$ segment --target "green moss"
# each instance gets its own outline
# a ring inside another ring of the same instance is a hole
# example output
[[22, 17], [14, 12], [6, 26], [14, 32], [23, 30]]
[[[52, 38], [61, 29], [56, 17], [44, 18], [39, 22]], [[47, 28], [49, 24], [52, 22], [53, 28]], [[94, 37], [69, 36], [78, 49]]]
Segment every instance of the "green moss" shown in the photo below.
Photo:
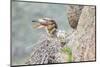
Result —
[[67, 60], [68, 62], [72, 62], [72, 50], [68, 47], [60, 49], [65, 53], [66, 53], [68, 57]]

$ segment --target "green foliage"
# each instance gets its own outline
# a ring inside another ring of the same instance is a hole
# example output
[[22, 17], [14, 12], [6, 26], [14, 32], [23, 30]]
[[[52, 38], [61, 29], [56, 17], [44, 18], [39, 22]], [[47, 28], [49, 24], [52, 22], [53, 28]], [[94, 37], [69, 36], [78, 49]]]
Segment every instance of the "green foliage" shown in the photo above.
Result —
[[68, 57], [67, 60], [68, 62], [72, 62], [72, 51], [69, 47], [66, 47], [61, 49], [64, 53], [66, 53]]

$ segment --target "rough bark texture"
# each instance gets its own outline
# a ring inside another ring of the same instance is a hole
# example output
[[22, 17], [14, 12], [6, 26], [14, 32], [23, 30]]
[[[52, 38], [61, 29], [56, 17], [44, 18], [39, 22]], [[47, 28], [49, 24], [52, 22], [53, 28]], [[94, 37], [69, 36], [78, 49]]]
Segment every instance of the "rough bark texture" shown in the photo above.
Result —
[[[45, 36], [42, 36], [45, 38], [41, 40], [43, 41], [39, 41], [33, 49], [33, 53], [31, 55], [28, 59], [26, 63], [27, 64], [40, 64], [55, 63], [60, 63], [67, 62], [67, 58], [68, 58], [66, 53], [61, 52], [61, 48], [65, 47], [67, 47], [71, 48], [72, 52], [73, 61], [71, 62], [80, 61], [91, 61], [95, 60], [95, 45], [96, 47], [95, 42], [95, 7], [93, 6], [84, 6], [80, 15], [81, 16], [77, 16], [78, 23], [77, 30], [72, 33], [67, 37], [66, 38], [66, 45], [65, 45], [62, 47], [61, 46], [62, 44], [55, 39], [54, 39], [50, 41], [47, 40], [49, 39]], [[78, 8], [80, 7], [76, 7], [74, 8]], [[76, 19], [76, 18], [77, 17], [73, 18]], [[79, 11], [80, 13], [80, 10]]]
[[95, 42], [95, 7], [91, 6], [86, 6], [82, 9], [82, 13], [81, 13], [77, 28], [77, 31], [74, 32], [70, 35], [68, 44], [66, 44], [70, 46], [71, 49], [72, 47], [73, 61], [91, 61], [95, 60], [95, 45], [96, 47]]
[[69, 23], [72, 28], [75, 29], [77, 28], [78, 22], [83, 8], [83, 6], [79, 5], [81, 6], [77, 5], [78, 6], [73, 5], [69, 5], [67, 10], [69, 11], [67, 11], [68, 19]]
[[49, 38], [45, 38], [48, 36], [43, 36], [44, 39], [43, 40], [38, 42], [33, 50], [33, 52], [30, 58], [28, 59], [30, 60], [25, 63], [28, 64], [45, 64], [49, 63], [47, 64], [52, 63], [61, 63], [63, 60], [63, 62], [67, 59], [63, 59], [63, 56], [60, 55], [64, 55], [60, 53], [62, 52], [60, 51], [62, 47], [61, 48], [61, 43], [56, 40], [57, 39], [49, 40], [47, 39]]

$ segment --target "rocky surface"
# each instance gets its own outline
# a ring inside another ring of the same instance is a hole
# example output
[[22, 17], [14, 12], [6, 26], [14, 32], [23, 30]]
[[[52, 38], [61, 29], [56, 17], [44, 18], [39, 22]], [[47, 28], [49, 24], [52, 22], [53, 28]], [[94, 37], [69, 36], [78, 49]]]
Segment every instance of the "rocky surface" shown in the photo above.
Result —
[[[41, 36], [44, 37], [41, 42], [40, 40], [33, 49], [33, 52], [29, 58], [27, 58], [26, 64], [42, 64], [57, 63], [69, 62], [68, 59], [68, 55], [66, 53], [62, 52], [61, 53], [61, 49], [65, 47], [69, 47], [72, 51], [72, 58], [73, 58], [72, 62], [79, 61], [94, 61], [95, 59], [95, 45], [96, 47], [95, 42], [95, 7], [93, 6], [84, 6], [80, 15], [80, 17], [79, 15], [77, 19], [78, 21], [78, 25], [76, 30], [66, 37], [66, 43], [63, 47], [61, 46], [62, 44], [55, 39], [54, 39], [50, 41], [49, 42], [48, 38], [45, 37], [47, 36]], [[73, 18], [76, 19], [76, 18], [77, 17]], [[79, 7], [74, 7], [77, 8]]]

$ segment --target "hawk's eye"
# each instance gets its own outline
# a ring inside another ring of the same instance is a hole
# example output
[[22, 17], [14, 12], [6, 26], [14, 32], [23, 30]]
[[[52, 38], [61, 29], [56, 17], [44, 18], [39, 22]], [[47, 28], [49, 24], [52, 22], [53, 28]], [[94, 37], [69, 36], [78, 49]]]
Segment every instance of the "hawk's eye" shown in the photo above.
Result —
[[50, 20], [52, 22], [56, 22], [54, 20]]

